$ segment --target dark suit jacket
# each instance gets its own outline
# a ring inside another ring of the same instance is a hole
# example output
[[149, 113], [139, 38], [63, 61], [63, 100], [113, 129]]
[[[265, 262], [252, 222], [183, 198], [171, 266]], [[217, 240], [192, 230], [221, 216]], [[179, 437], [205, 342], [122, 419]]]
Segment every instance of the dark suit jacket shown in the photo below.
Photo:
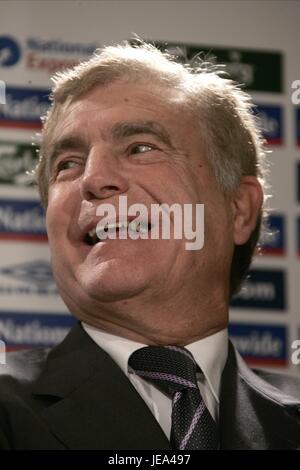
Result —
[[[108, 355], [92, 341], [78, 323], [61, 344], [51, 350], [39, 349], [8, 354], [7, 364], [0, 366], [0, 449], [112, 449], [116, 450], [169, 449], [169, 442], [147, 406], [121, 370]], [[300, 400], [291, 397], [300, 395], [300, 382], [280, 375], [267, 374], [268, 383], [248, 368], [230, 343], [228, 359], [223, 373], [220, 406], [220, 420], [219, 424], [221, 449], [300, 449]], [[272, 386], [269, 382], [275, 382], [276, 388]]]

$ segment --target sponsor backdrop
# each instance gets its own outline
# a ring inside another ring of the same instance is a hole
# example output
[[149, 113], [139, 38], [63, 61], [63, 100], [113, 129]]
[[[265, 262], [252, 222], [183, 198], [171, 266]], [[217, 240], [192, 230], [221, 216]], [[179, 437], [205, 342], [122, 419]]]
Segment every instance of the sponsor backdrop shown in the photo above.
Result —
[[262, 239], [262, 255], [256, 257], [243, 290], [232, 301], [231, 309], [230, 336], [242, 354], [251, 365], [281, 369], [300, 376], [300, 367], [291, 363], [291, 343], [299, 336], [300, 326], [298, 281], [300, 272], [300, 107], [291, 102], [291, 83], [300, 78], [300, 58], [297, 39], [300, 10], [296, 2], [228, 2], [152, 1], [76, 2], [23, 1], [19, 2], [1, 2], [0, 36], [0, 338], [12, 349], [36, 346], [52, 346], [62, 339], [74, 321], [60, 299], [52, 276], [43, 210], [40, 206], [31, 171], [35, 166], [38, 156], [33, 141], [37, 142], [41, 122], [40, 117], [45, 114], [49, 105], [50, 75], [89, 57], [98, 46], [132, 38], [132, 31], [181, 58], [191, 59], [200, 52], [214, 61], [225, 64], [227, 72], [251, 94], [256, 105], [253, 111], [260, 119], [269, 152], [270, 176], [273, 196], [268, 205], [271, 209], [268, 219], [269, 234]]

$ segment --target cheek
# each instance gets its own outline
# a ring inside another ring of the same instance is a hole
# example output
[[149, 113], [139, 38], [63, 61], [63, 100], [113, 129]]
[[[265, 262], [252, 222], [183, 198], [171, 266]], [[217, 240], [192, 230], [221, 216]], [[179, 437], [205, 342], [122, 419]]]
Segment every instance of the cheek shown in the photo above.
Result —
[[48, 207], [46, 213], [46, 224], [49, 241], [51, 245], [55, 241], [54, 238], [61, 234], [64, 235], [71, 221], [74, 217], [75, 211], [78, 206], [77, 199], [74, 194], [69, 191], [68, 188], [58, 187], [54, 187], [49, 189]]
[[71, 214], [74, 210], [74, 208], [79, 207], [80, 202], [79, 187], [78, 183], [79, 182], [75, 181], [71, 183], [62, 183], [54, 185], [49, 188], [48, 207], [51, 213], [56, 212], [56, 215], [65, 214]]
[[234, 244], [233, 239], [233, 230], [232, 219], [229, 213], [224, 208], [216, 207], [210, 208], [207, 203], [206, 208], [204, 225], [205, 231], [205, 240], [204, 242], [212, 252], [217, 259], [224, 259], [230, 256]]
[[54, 206], [50, 205], [47, 210], [46, 217], [46, 226], [48, 238], [48, 240], [50, 247], [50, 251], [52, 252], [51, 256], [53, 256], [52, 248], [54, 247], [58, 240], [59, 230], [61, 233], [61, 224], [59, 223], [57, 215], [58, 211]]

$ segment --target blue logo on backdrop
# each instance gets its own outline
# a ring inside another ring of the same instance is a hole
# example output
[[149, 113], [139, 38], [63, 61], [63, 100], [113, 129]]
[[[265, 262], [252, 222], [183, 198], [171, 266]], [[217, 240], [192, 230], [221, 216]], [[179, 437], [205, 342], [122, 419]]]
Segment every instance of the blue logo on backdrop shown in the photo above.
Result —
[[263, 136], [270, 145], [282, 145], [283, 139], [283, 127], [282, 108], [278, 106], [264, 105], [257, 105], [254, 111], [257, 115], [259, 119], [262, 129]]
[[50, 284], [54, 284], [54, 280], [53, 277], [50, 263], [46, 261], [42, 260], [37, 260], [35, 261], [29, 262], [11, 266], [10, 267], [0, 268], [0, 273], [10, 277], [16, 280], [32, 284], [35, 284], [40, 291], [47, 290]]
[[231, 323], [229, 326], [229, 335], [232, 341], [240, 353], [250, 364], [265, 365], [270, 365], [287, 366], [287, 332], [285, 327], [281, 326], [249, 324], [241, 324]]
[[55, 40], [51, 39], [46, 40], [34, 37], [29, 37], [27, 40], [27, 46], [29, 49], [47, 54], [51, 54], [78, 55], [82, 56], [87, 55], [92, 55], [99, 46], [99, 43], [78, 43], [68, 42], [56, 39]]
[[33, 295], [45, 298], [46, 297], [57, 297], [57, 288], [53, 277], [50, 263], [45, 260], [34, 260], [36, 261], [26, 262], [14, 265], [1, 267], [0, 270], [1, 279], [0, 288], [0, 295], [8, 295], [16, 299], [17, 296], [33, 296]]
[[37, 314], [22, 312], [0, 312], [0, 339], [4, 341], [8, 350], [12, 350], [36, 347], [52, 347], [62, 341], [70, 329], [76, 321], [71, 315], [46, 313], [41, 314]]
[[232, 307], [261, 309], [282, 310], [286, 309], [286, 297], [285, 293], [286, 289], [286, 285], [285, 272], [277, 270], [261, 270], [257, 269], [249, 271], [249, 277], [242, 289], [238, 294], [234, 296], [231, 302]]
[[49, 107], [49, 89], [32, 89], [26, 88], [8, 87], [6, 90], [6, 106], [0, 107], [0, 127], [13, 127], [22, 128], [39, 129], [41, 126], [41, 116], [45, 115]]
[[267, 233], [262, 237], [261, 244], [261, 249], [263, 254], [270, 255], [281, 255], [285, 254], [285, 220], [284, 216], [280, 215], [269, 215], [267, 221]]
[[0, 36], [0, 66], [7, 67], [13, 66], [14, 65], [20, 60], [21, 54], [21, 50], [19, 45], [16, 40], [11, 37], [7, 36]]
[[0, 199], [0, 240], [4, 240], [41, 241], [46, 242], [47, 238], [45, 226], [45, 218], [43, 209], [38, 201], [28, 201], [9, 199]]
[[296, 142], [299, 147], [300, 145], [300, 107], [299, 107], [295, 109], [296, 117]]

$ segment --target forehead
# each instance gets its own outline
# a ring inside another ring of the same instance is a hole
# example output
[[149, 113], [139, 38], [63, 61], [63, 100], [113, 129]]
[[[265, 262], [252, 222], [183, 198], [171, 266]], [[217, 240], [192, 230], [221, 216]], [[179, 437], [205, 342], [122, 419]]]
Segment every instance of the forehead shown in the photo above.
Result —
[[178, 127], [178, 115], [180, 115], [181, 125], [185, 122], [190, 121], [190, 112], [183, 110], [183, 98], [178, 93], [168, 89], [156, 86], [156, 88], [147, 84], [127, 83], [118, 82], [105, 86], [101, 86], [93, 89], [82, 97], [72, 102], [63, 105], [56, 120], [53, 137], [58, 137], [63, 133], [73, 130], [90, 130], [90, 126], [96, 124], [98, 129], [105, 129], [106, 126], [114, 125], [119, 119], [123, 121], [139, 118], [147, 120], [163, 121], [166, 125]]

